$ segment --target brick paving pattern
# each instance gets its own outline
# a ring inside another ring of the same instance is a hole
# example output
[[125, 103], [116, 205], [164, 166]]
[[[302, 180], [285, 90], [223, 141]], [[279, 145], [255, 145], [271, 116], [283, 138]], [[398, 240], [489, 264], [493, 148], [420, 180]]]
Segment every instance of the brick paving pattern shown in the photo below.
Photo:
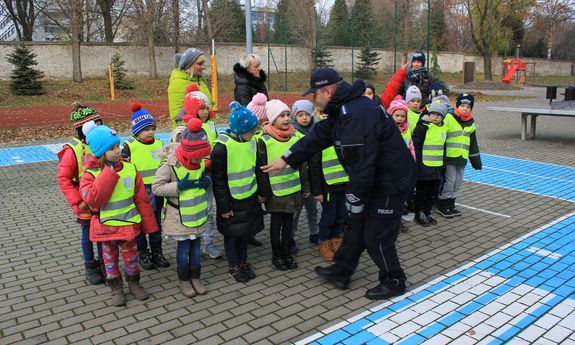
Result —
[[[110, 306], [108, 287], [85, 284], [80, 247], [80, 226], [76, 224], [55, 180], [56, 161], [28, 164], [0, 166], [0, 235], [0, 344], [132, 344], [136, 343], [151, 344], [269, 344], [292, 343], [308, 339], [319, 340], [337, 332], [356, 331], [335, 341], [358, 344], [364, 340], [361, 326], [342, 328], [363, 320], [369, 314], [395, 309], [399, 311], [377, 319], [365, 331], [376, 335], [369, 343], [403, 341], [417, 343], [423, 337], [431, 342], [496, 343], [498, 338], [511, 336], [512, 343], [575, 343], [575, 305], [572, 292], [566, 299], [562, 287], [571, 287], [573, 264], [553, 266], [554, 262], [566, 264], [573, 254], [533, 244], [529, 256], [540, 260], [527, 263], [532, 266], [542, 263], [552, 267], [563, 267], [551, 283], [528, 281], [532, 276], [517, 284], [518, 273], [503, 277], [495, 264], [480, 267], [500, 246], [509, 245], [500, 254], [513, 249], [511, 242], [543, 234], [566, 247], [571, 235], [553, 237], [573, 224], [572, 217], [555, 224], [551, 223], [575, 211], [574, 200], [548, 192], [535, 194], [522, 191], [522, 187], [507, 189], [492, 183], [474, 183], [478, 178], [470, 173], [459, 199], [464, 215], [453, 219], [439, 219], [439, 226], [424, 228], [407, 222], [411, 231], [400, 235], [398, 243], [399, 254], [408, 277], [408, 294], [387, 302], [374, 302], [363, 297], [366, 288], [376, 286], [377, 270], [368, 257], [364, 256], [348, 290], [336, 290], [316, 276], [312, 268], [324, 264], [313, 245], [307, 243], [305, 216], [301, 217], [297, 241], [300, 248], [297, 271], [280, 272], [272, 268], [269, 238], [265, 231], [258, 235], [265, 246], [249, 248], [249, 257], [259, 277], [247, 284], [237, 283], [227, 276], [227, 261], [204, 258], [202, 277], [210, 292], [206, 295], [187, 299], [179, 292], [175, 264], [175, 242], [164, 241], [164, 250], [172, 264], [170, 268], [142, 272], [142, 282], [152, 297], [142, 303], [127, 294], [127, 307]], [[475, 111], [480, 146], [483, 153], [567, 166], [572, 171], [575, 164], [575, 138], [572, 118], [546, 118], [540, 122], [536, 141], [519, 141], [519, 115], [488, 113], [481, 104]], [[403, 307], [400, 303], [450, 278], [455, 284], [434, 291], [416, 303]], [[513, 177], [529, 185], [547, 183], [542, 172], [527, 171]], [[556, 182], [556, 191], [573, 196], [573, 178], [566, 177]], [[487, 286], [500, 292], [480, 306], [475, 305]], [[526, 324], [522, 333], [514, 332], [522, 322]], [[561, 274], [571, 271], [571, 281]], [[465, 271], [477, 266], [473, 275]], [[482, 320], [470, 307], [484, 315]], [[518, 168], [514, 163], [503, 170]]]

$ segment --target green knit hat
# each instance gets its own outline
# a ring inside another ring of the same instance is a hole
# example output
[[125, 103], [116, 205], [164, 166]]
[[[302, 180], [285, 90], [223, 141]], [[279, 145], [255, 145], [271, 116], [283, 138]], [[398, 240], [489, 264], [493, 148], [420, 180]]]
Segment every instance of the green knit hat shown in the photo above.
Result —
[[85, 123], [92, 120], [100, 120], [101, 118], [100, 114], [94, 109], [90, 107], [82, 105], [77, 102], [73, 104], [73, 110], [70, 116], [70, 120], [75, 128], [81, 127]]

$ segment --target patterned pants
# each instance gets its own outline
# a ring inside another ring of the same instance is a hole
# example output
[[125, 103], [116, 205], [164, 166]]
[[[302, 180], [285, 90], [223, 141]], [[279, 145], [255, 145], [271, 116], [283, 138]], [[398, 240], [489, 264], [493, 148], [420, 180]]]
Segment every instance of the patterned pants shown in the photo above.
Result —
[[103, 256], [107, 278], [112, 279], [120, 277], [119, 262], [119, 254], [120, 252], [124, 260], [125, 268], [125, 275], [132, 276], [139, 274], [138, 261], [138, 256], [136, 240], [126, 241], [115, 240], [117, 241], [106, 241], [102, 242]]

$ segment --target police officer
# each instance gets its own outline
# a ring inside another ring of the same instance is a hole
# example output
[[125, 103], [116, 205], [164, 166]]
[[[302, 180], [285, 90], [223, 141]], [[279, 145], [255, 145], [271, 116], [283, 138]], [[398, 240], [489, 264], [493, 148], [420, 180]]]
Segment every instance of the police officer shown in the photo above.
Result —
[[339, 159], [350, 178], [346, 192], [347, 209], [350, 213], [348, 229], [344, 233], [342, 245], [335, 255], [331, 267], [316, 267], [316, 273], [340, 289], [346, 289], [357, 267], [360, 256], [365, 248], [379, 270], [379, 285], [366, 291], [366, 298], [377, 300], [404, 294], [406, 277], [401, 267], [395, 245], [397, 238], [404, 203], [415, 182], [415, 164], [396, 126], [380, 105], [363, 96], [365, 85], [364, 80], [356, 80], [351, 86], [332, 68], [320, 68], [313, 73], [310, 80], [310, 88], [303, 95], [313, 94], [315, 101], [321, 110], [328, 115], [327, 120], [317, 123], [309, 134], [292, 146], [282, 157], [263, 167], [263, 172], [278, 173], [288, 164], [295, 168], [316, 153], [333, 145]]

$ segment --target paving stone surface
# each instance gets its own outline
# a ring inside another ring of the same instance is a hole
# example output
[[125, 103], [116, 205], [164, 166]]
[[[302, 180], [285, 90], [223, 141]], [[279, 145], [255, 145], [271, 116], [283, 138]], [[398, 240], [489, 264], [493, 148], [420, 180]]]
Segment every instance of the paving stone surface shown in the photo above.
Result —
[[[320, 343], [341, 343], [360, 344], [367, 339], [361, 328], [353, 323], [379, 311], [395, 308], [408, 298], [401, 297], [387, 302], [375, 302], [362, 297], [366, 289], [377, 285], [377, 269], [365, 253], [348, 291], [336, 290], [318, 278], [313, 271], [314, 266], [325, 264], [307, 238], [305, 212], [301, 218], [297, 241], [299, 247], [297, 271], [280, 272], [272, 269], [269, 236], [265, 231], [258, 235], [265, 246], [249, 248], [249, 259], [259, 276], [247, 284], [236, 283], [227, 274], [227, 262], [203, 257], [202, 277], [209, 290], [208, 295], [186, 298], [180, 294], [175, 269], [175, 242], [164, 241], [164, 251], [171, 263], [169, 268], [142, 272], [142, 282], [150, 294], [148, 301], [139, 302], [127, 293], [127, 306], [119, 308], [110, 305], [108, 288], [104, 286], [87, 286], [84, 280], [80, 246], [80, 226], [76, 224], [55, 180], [56, 161], [34, 163], [0, 166], [0, 343], [107, 344], [218, 344], [268, 344], [291, 343], [314, 338]], [[482, 271], [482, 275], [466, 277], [459, 285], [454, 285], [395, 313], [369, 326], [369, 333], [388, 343], [406, 340], [415, 344], [427, 339], [431, 342], [488, 343], [510, 335], [513, 343], [575, 343], [575, 304], [572, 297], [552, 306], [549, 290], [504, 283], [513, 277], [500, 280], [498, 272]], [[425, 229], [409, 222], [410, 233], [401, 233], [398, 242], [399, 255], [408, 277], [410, 295], [462, 271], [463, 267], [541, 227], [575, 211], [574, 201], [554, 195], [573, 187], [574, 177], [566, 177], [554, 182], [557, 187], [544, 193], [527, 192], [520, 186], [512, 189], [485, 182], [470, 173], [458, 200], [465, 215], [451, 219], [439, 219], [439, 225]], [[479, 143], [483, 153], [567, 166], [572, 173], [575, 163], [575, 119], [546, 117], [539, 120], [537, 140], [522, 142], [519, 138], [519, 115], [491, 113], [483, 110], [485, 105], [478, 105], [475, 114], [478, 124]], [[500, 286], [509, 286], [509, 291], [496, 297], [475, 313], [460, 312], [443, 323], [443, 331], [425, 328], [485, 293]], [[542, 306], [550, 306], [522, 332], [515, 332], [516, 323]], [[527, 171], [512, 178], [525, 183], [538, 184], [550, 182], [540, 177], [545, 173]], [[505, 170], [514, 170], [514, 163]], [[342, 324], [353, 326], [344, 330]], [[220, 235], [217, 244], [222, 248]], [[569, 265], [562, 272], [570, 272]]]

